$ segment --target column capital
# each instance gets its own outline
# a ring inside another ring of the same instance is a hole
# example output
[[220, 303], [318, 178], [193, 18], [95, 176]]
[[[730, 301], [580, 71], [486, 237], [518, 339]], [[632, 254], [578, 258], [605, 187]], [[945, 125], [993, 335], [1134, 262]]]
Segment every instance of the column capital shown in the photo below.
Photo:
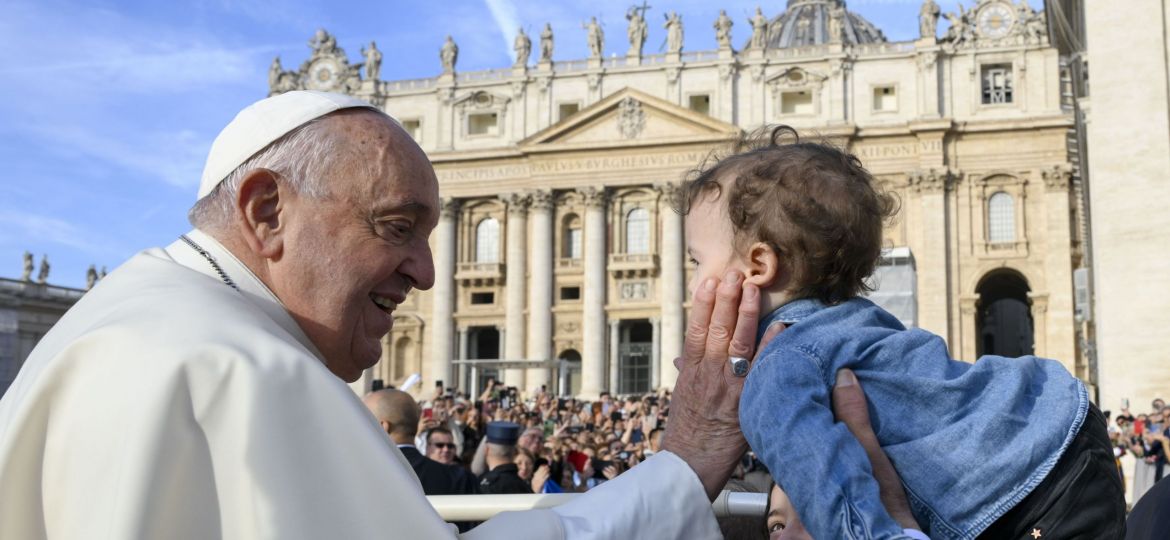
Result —
[[673, 203], [677, 197], [682, 193], [682, 184], [675, 182], [660, 182], [653, 185], [653, 189], [665, 199]]
[[591, 187], [577, 188], [577, 193], [581, 195], [584, 205], [588, 208], [603, 208], [608, 200], [608, 195], [604, 188]]
[[1067, 191], [1072, 179], [1073, 171], [1071, 166], [1067, 164], [1061, 164], [1045, 170], [1041, 174], [1046, 187], [1049, 191]]
[[451, 198], [443, 198], [440, 202], [440, 217], [446, 219], [455, 217], [461, 206], [461, 202], [459, 199]]
[[937, 169], [931, 168], [914, 171], [909, 176], [909, 185], [915, 192], [938, 193], [945, 193], [958, 177], [958, 174], [946, 169], [941, 171]]
[[509, 214], [526, 214], [531, 200], [529, 193], [517, 192], [502, 194], [498, 198], [507, 204], [507, 210]]
[[551, 210], [555, 204], [555, 201], [551, 190], [536, 190], [530, 193], [530, 209], [534, 211], [540, 211]]

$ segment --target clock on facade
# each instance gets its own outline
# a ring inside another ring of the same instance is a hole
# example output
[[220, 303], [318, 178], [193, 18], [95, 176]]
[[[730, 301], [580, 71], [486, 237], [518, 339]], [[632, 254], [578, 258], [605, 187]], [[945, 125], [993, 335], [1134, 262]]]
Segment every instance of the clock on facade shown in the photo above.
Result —
[[1011, 6], [1001, 2], [992, 2], [981, 8], [977, 17], [978, 30], [982, 37], [993, 39], [999, 39], [1008, 35], [1015, 23], [1015, 13]]
[[322, 58], [313, 63], [308, 71], [308, 78], [306, 86], [310, 89], [315, 90], [331, 90], [335, 88], [339, 79], [339, 75], [342, 69], [336, 60], [329, 58]]

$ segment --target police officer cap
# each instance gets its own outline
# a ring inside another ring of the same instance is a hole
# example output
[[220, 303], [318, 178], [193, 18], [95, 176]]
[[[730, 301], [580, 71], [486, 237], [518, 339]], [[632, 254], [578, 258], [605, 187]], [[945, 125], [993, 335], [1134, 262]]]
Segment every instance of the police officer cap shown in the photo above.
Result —
[[520, 425], [514, 422], [498, 421], [487, 424], [486, 437], [490, 443], [502, 445], [515, 445], [520, 435], [522, 429]]

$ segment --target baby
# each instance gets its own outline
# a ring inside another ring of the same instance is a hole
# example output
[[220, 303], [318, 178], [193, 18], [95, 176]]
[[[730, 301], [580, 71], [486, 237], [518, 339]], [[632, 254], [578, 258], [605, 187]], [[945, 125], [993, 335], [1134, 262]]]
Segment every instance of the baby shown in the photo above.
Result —
[[1124, 501], [1102, 415], [1089, 401], [1086, 388], [1057, 362], [1029, 356], [1018, 358], [986, 356], [973, 363], [952, 360], [943, 339], [921, 329], [906, 329], [895, 317], [861, 296], [881, 256], [882, 224], [896, 212], [895, 198], [881, 192], [857, 158], [828, 145], [799, 141], [793, 129], [781, 126], [770, 133], [740, 142], [733, 155], [700, 167], [682, 191], [679, 208], [686, 217], [688, 252], [698, 266], [692, 285], [734, 269], [761, 290], [762, 329], [780, 321], [789, 327], [761, 351], [745, 382], [738, 413], [745, 438], [790, 497], [809, 532], [817, 539], [907, 538], [885, 510], [865, 452], [844, 426], [834, 422], [829, 399], [838, 369], [852, 368], [867, 396], [874, 431], [901, 478], [917, 521], [933, 539], [1010, 538], [1113, 538], [1124, 532]]

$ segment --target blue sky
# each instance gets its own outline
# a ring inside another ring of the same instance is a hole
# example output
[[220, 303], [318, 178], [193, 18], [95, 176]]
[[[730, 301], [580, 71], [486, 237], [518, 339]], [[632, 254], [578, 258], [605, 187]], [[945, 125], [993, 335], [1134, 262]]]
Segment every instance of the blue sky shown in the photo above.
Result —
[[[20, 277], [23, 251], [49, 255], [54, 285], [83, 286], [88, 265], [115, 267], [141, 249], [168, 244], [189, 228], [185, 215], [194, 198], [206, 152], [218, 131], [244, 106], [267, 95], [267, 67], [278, 54], [286, 67], [297, 67], [308, 55], [307, 41], [319, 26], [329, 30], [356, 63], [361, 46], [374, 39], [384, 55], [381, 77], [387, 80], [434, 76], [440, 71], [437, 51], [448, 33], [460, 44], [459, 71], [505, 67], [511, 64], [511, 41], [518, 25], [536, 35], [548, 20], [557, 36], [555, 59], [585, 58], [587, 51], [581, 22], [596, 15], [606, 28], [606, 53], [626, 50], [624, 11], [633, 1], [552, 2], [537, 0], [444, 0], [425, 2], [386, 0], [355, 2], [199, 0], [76, 2], [52, 0], [5, 0], [0, 25], [0, 81], [0, 277]], [[737, 44], [748, 37], [746, 18], [759, 2], [770, 17], [783, 11], [786, 0], [659, 0], [651, 3], [648, 21], [658, 21], [667, 9], [683, 14], [687, 50], [714, 49], [712, 23], [722, 6], [735, 20], [734, 39]], [[878, 25], [892, 41], [916, 38], [919, 0], [849, 0], [848, 7]], [[661, 24], [651, 24], [646, 50], [654, 52], [666, 37]], [[944, 11], [955, 10], [955, 1], [939, 1]]]

